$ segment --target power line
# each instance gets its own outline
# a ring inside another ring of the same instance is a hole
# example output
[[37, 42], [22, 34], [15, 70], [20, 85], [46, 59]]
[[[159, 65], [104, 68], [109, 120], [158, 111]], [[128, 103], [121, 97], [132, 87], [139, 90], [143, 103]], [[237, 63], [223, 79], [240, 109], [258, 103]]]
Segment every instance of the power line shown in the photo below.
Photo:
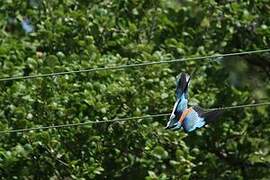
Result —
[[163, 114], [157, 114], [141, 116], [134, 117], [124, 118], [119, 119], [119, 118], [111, 120], [93, 121], [84, 122], [80, 123], [74, 123], [58, 125], [45, 126], [41, 127], [28, 128], [20, 129], [8, 130], [4, 131], [0, 131], [0, 133], [8, 133], [23, 132], [27, 131], [42, 130], [48, 129], [63, 128], [69, 127], [80, 126], [92, 124], [109, 123], [116, 122], [127, 121], [141, 119], [146, 119], [158, 117], [162, 117], [170, 115], [171, 114], [165, 113]]
[[262, 103], [249, 104], [243, 105], [239, 105], [227, 107], [215, 108], [207, 109], [210, 110], [223, 110], [236, 109], [248, 107], [255, 107], [259, 106], [270, 105], [270, 102], [264, 102]]
[[168, 63], [180, 62], [194, 60], [204, 60], [210, 58], [226, 57], [233, 56], [251, 54], [267, 52], [270, 52], [270, 49], [261, 49], [263, 50], [258, 50], [241, 52], [224, 54], [214, 55], [195, 57], [183, 58], [170, 60], [158, 61], [139, 63], [124, 65], [114, 66], [95, 68], [78, 70], [70, 71], [57, 72], [53, 73], [40, 74], [25, 76], [14, 76], [12, 77], [0, 78], [0, 82], [5, 81], [19, 80], [26, 79], [31, 79], [45, 77], [53, 77], [63, 75], [91, 72], [101, 71], [114, 70], [127, 69], [125, 68], [141, 67], [151, 65], [161, 64]]
[[[87, 125], [92, 124], [108, 123], [117, 122], [121, 122], [134, 120], [141, 119], [147, 119], [152, 118], [169, 116], [171, 114], [169, 113], [163, 113], [161, 114], [156, 114], [141, 116], [131, 117], [127, 118], [123, 118], [119, 119], [119, 118], [111, 120], [93, 121], [84, 122], [80, 123], [75, 123], [56, 125], [46, 126], [30, 128], [16, 129], [12, 130], [8, 130], [0, 131], [0, 134], [9, 133], [13, 133], [30, 131], [41, 130], [52, 129], [61, 128], [65, 128], [79, 126]], [[209, 110], [225, 110], [242, 108], [253, 107], [263, 106], [270, 105], [270, 102], [261, 102], [263, 103], [250, 104], [240, 105], [225, 107], [220, 108], [216, 108], [206, 109]]]

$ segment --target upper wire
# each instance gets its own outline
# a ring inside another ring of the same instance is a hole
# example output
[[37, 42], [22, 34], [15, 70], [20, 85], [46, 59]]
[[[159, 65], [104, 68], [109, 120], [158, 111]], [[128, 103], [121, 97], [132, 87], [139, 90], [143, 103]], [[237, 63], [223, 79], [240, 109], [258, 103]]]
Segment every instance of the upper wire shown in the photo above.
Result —
[[151, 65], [169, 63], [180, 62], [194, 60], [202, 60], [214, 58], [225, 57], [241, 55], [258, 53], [269, 52], [270, 52], [270, 49], [261, 49], [263, 50], [259, 50], [240, 52], [224, 54], [220, 54], [204, 56], [196, 57], [183, 58], [170, 60], [158, 61], [139, 63], [131, 64], [115, 66], [104, 67], [87, 69], [68, 71], [58, 72], [52, 73], [40, 74], [24, 76], [20, 76], [6, 77], [0, 78], [0, 82], [5, 81], [19, 80], [26, 79], [31, 79], [45, 77], [52, 77], [56, 76], [72, 74], [79, 73], [94, 72], [98, 71], [117, 70], [128, 68], [139, 67]]
[[[30, 131], [41, 130], [52, 129], [61, 128], [65, 128], [79, 126], [87, 125], [92, 124], [108, 123], [117, 122], [121, 122], [134, 120], [143, 119], [141, 120], [152, 118], [169, 116], [171, 114], [169, 113], [163, 113], [159, 114], [156, 114], [140, 116], [124, 118], [119, 118], [110, 120], [94, 121], [90, 121], [78, 123], [61, 124], [59, 125], [43, 126], [39, 127], [27, 128], [20, 129], [6, 130], [0, 131], [0, 134], [9, 133], [16, 133]], [[270, 105], [270, 102], [263, 102], [261, 103], [257, 103], [241, 105], [232, 106], [219, 108], [213, 108], [207, 109], [208, 111], [213, 110], [223, 110], [236, 109], [243, 108], [254, 107]]]

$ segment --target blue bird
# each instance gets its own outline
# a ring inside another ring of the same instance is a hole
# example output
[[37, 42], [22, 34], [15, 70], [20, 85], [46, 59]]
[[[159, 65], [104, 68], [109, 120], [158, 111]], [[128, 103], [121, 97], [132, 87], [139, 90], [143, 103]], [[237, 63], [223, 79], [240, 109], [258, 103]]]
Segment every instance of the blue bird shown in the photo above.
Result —
[[207, 111], [197, 106], [188, 108], [188, 95], [187, 93], [190, 80], [190, 76], [186, 73], [182, 73], [177, 80], [177, 84], [176, 93], [177, 99], [175, 103], [174, 107], [169, 120], [167, 124], [166, 129], [178, 130], [183, 128], [185, 132], [189, 132], [193, 131], [198, 128], [200, 128], [209, 123], [216, 120], [222, 113], [223, 111], [218, 109], [218, 110]]
[[172, 129], [176, 128], [177, 129], [179, 125], [179, 119], [181, 116], [184, 110], [186, 110], [188, 106], [187, 104], [188, 102], [188, 88], [190, 81], [190, 77], [189, 75], [185, 73], [181, 73], [177, 78], [176, 85], [176, 101], [174, 105], [174, 107], [169, 120], [167, 124], [166, 129]]

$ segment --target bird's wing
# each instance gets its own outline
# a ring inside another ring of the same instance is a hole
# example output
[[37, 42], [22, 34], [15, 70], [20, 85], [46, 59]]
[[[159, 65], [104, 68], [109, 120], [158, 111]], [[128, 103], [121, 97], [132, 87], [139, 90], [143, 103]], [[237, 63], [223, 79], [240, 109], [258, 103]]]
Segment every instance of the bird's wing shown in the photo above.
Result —
[[200, 117], [198, 112], [195, 109], [191, 108], [189, 109], [191, 109], [189, 113], [187, 113], [182, 125], [185, 131], [188, 132], [194, 131], [196, 128], [200, 128], [204, 126], [206, 123], [203, 117]]
[[186, 132], [190, 132], [195, 130], [196, 128], [200, 128], [204, 126], [204, 125], [214, 121], [218, 119], [218, 118], [223, 112], [224, 111], [220, 110], [207, 111], [200, 107], [196, 106], [192, 108], [191, 109], [189, 113], [188, 112], [183, 122], [183, 127]]
[[178, 114], [181, 114], [181, 111], [179, 111], [179, 105], [181, 101], [181, 99], [177, 99], [177, 100], [174, 105], [173, 109], [168, 122], [167, 123], [167, 127], [169, 127], [173, 125], [173, 124], [177, 122], [177, 118]]
[[176, 83], [176, 94], [177, 100], [179, 97], [180, 99], [183, 94], [184, 94], [187, 99], [188, 95], [188, 88], [190, 80], [190, 76], [186, 73], [180, 73], [182, 74], [178, 75]]
[[187, 106], [188, 102], [187, 97], [188, 85], [190, 80], [190, 76], [189, 75], [185, 73], [181, 73], [177, 78], [177, 82], [176, 95], [177, 99], [175, 103], [169, 120], [167, 123], [167, 127], [171, 127], [177, 122], [179, 118], [182, 114], [185, 109], [187, 109]]
[[188, 104], [187, 98], [186, 100], [183, 94], [182, 97], [175, 102], [172, 112], [170, 116], [170, 118], [167, 124], [167, 127], [169, 127], [177, 122], [179, 118], [182, 114], [185, 109], [187, 109], [187, 102]]
[[179, 113], [182, 113], [187, 107], [188, 102], [187, 97], [187, 93], [188, 85], [190, 80], [190, 76], [189, 75], [185, 73], [181, 73], [178, 78], [177, 81], [177, 87], [176, 89], [177, 99], [174, 105], [174, 107], [171, 116], [174, 115], [179, 115]]
[[181, 100], [182, 99], [177, 99], [177, 100], [174, 105], [170, 118], [171, 119], [174, 117], [177, 111], [177, 107], [178, 107]]
[[187, 109], [188, 101], [184, 96], [183, 94], [180, 99], [177, 100], [175, 104], [173, 109], [172, 114], [177, 115], [179, 115], [180, 116], [182, 112], [186, 109]]
[[209, 111], [205, 110], [202, 108], [198, 106], [195, 106], [193, 109], [198, 113], [199, 117], [200, 117], [204, 118], [207, 124], [213, 122], [217, 120], [223, 112], [223, 110], [217, 109], [219, 110], [215, 110]]

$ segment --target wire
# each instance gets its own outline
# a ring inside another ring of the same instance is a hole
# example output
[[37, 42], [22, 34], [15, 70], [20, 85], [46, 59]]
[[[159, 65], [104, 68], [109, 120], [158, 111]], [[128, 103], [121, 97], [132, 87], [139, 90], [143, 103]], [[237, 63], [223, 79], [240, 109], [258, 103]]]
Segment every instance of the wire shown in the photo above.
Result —
[[239, 105], [228, 107], [215, 108], [207, 109], [210, 110], [223, 110], [236, 109], [248, 107], [255, 107], [259, 106], [270, 105], [270, 102], [265, 102], [263, 103], [249, 104], [243, 105]]
[[151, 65], [169, 63], [180, 62], [194, 60], [204, 60], [210, 58], [226, 57], [233, 56], [249, 54], [260, 53], [266, 52], [270, 52], [270, 49], [261, 49], [263, 50], [258, 50], [241, 52], [224, 54], [216, 55], [212, 55], [196, 57], [185, 58], [169, 60], [159, 61], [148, 62], [131, 64], [127, 65], [112, 66], [106, 67], [95, 68], [78, 70], [70, 71], [59, 72], [43, 74], [39, 74], [26, 76], [17, 76], [2, 78], [0, 78], [0, 82], [5, 81], [19, 80], [26, 79], [31, 79], [43, 77], [52, 77], [56, 76], [72, 74], [79, 73], [94, 72], [99, 71], [114, 70], [118, 70], [128, 68], [139, 67]]
[[[9, 133], [14, 133], [30, 131], [41, 130], [51, 129], [60, 128], [65, 128], [79, 126], [87, 125], [91, 124], [110, 123], [115, 122], [128, 121], [140, 119], [147, 119], [152, 118], [169, 116], [171, 114], [169, 113], [163, 113], [161, 114], [156, 114], [141, 116], [134, 117], [124, 118], [119, 119], [119, 118], [111, 120], [93, 121], [84, 122], [80, 123], [74, 123], [58, 125], [45, 126], [41, 127], [27, 128], [20, 129], [8, 130], [0, 131], [0, 134]], [[254, 107], [261, 106], [270, 105], [270, 102], [261, 102], [263, 103], [250, 104], [233, 106], [220, 108], [216, 108], [206, 109], [209, 110], [226, 110], [233, 109], [250, 107]]]
[[21, 132], [37, 130], [51, 129], [58, 128], [72, 127], [76, 126], [80, 126], [92, 124], [109, 123], [113, 122], [117, 122], [133, 120], [142, 119], [146, 119], [158, 117], [162, 117], [170, 115], [171, 114], [166, 113], [162, 114], [157, 114], [141, 116], [118, 119], [108, 120], [97, 121], [93, 121], [78, 123], [65, 124], [59, 125], [46, 126], [40, 127], [31, 128], [17, 129], [12, 130], [0, 131], [0, 133], [10, 133]]

